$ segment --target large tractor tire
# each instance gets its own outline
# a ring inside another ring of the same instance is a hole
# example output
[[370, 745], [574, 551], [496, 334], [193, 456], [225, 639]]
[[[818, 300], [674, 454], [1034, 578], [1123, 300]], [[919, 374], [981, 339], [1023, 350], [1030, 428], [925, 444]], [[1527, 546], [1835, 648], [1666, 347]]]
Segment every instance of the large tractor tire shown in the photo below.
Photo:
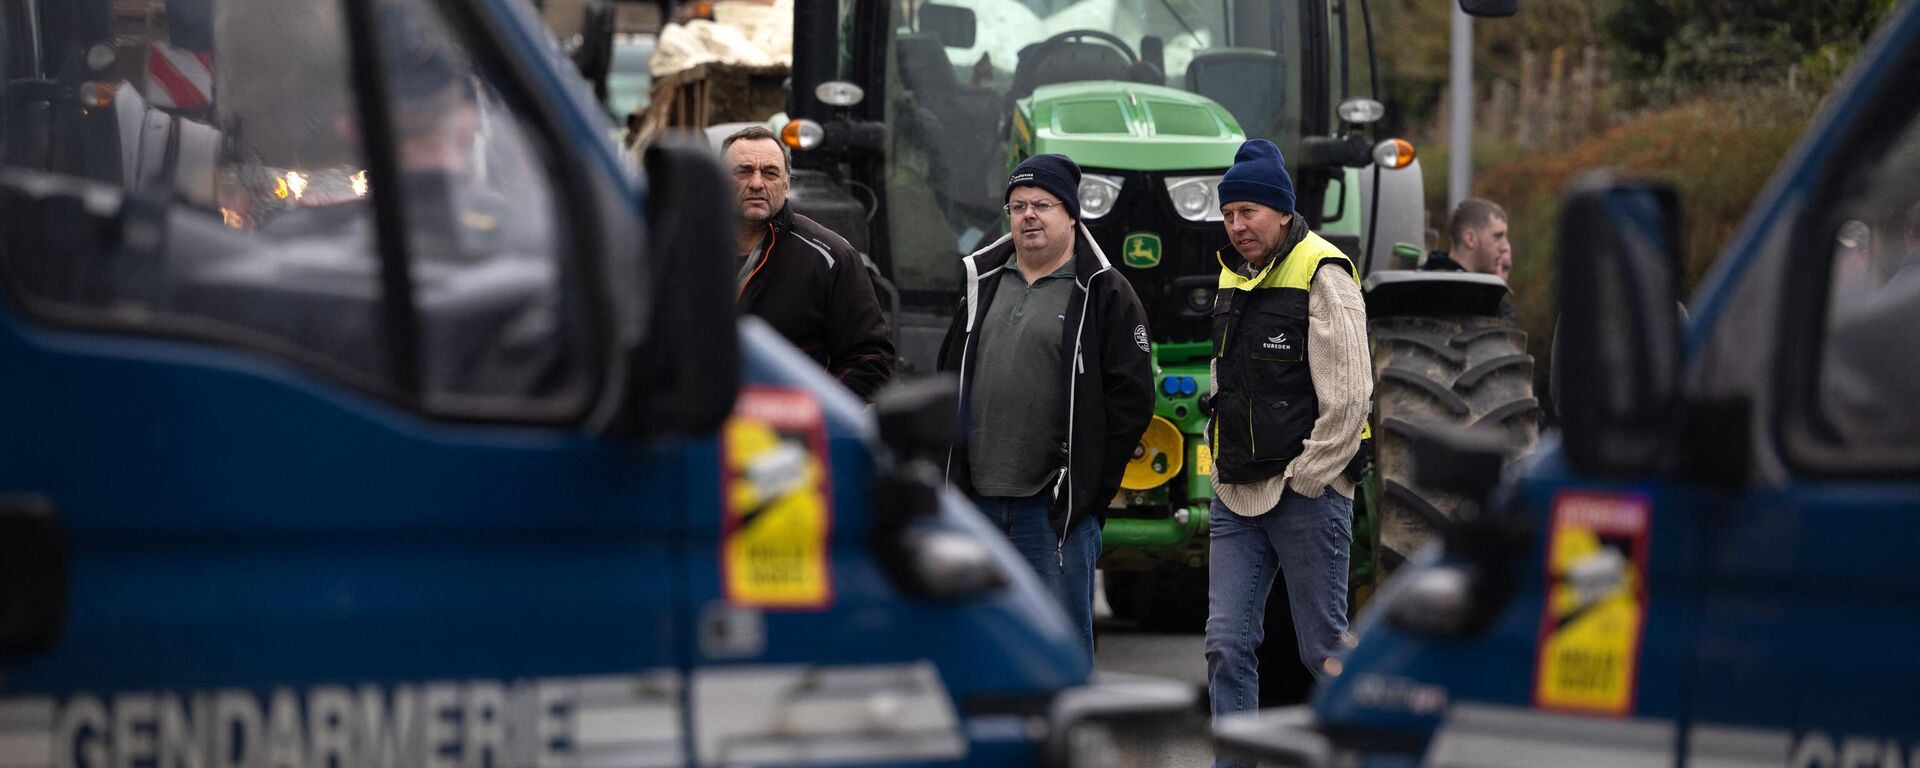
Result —
[[1375, 384], [1373, 421], [1376, 467], [1381, 481], [1376, 576], [1381, 583], [1428, 541], [1433, 533], [1456, 519], [1463, 500], [1455, 495], [1422, 488], [1412, 477], [1411, 438], [1436, 427], [1471, 427], [1493, 430], [1503, 437], [1508, 463], [1532, 451], [1537, 438], [1539, 405], [1532, 388], [1534, 360], [1526, 351], [1526, 333], [1497, 317], [1464, 316], [1395, 316], [1369, 322]]

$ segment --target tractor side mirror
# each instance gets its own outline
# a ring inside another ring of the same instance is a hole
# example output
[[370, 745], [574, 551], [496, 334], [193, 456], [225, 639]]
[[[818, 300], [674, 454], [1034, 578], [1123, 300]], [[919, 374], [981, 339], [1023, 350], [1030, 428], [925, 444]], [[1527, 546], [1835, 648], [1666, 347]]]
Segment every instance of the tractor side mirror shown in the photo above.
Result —
[[1469, 16], [1482, 17], [1505, 17], [1514, 15], [1518, 10], [1518, 0], [1460, 0], [1461, 10]]
[[975, 44], [977, 27], [975, 12], [970, 8], [929, 3], [919, 9], [920, 28], [922, 32], [932, 34], [939, 39], [945, 48], [971, 48]]
[[1563, 205], [1558, 231], [1558, 303], [1561, 315], [1555, 367], [1566, 451], [1571, 464], [1582, 472], [1599, 475], [1635, 475], [1661, 471], [1668, 463], [1681, 354], [1677, 292], [1679, 281], [1679, 209], [1676, 190], [1661, 183], [1619, 181], [1601, 172], [1578, 179]]
[[1360, 134], [1340, 137], [1316, 136], [1305, 137], [1300, 141], [1299, 161], [1300, 167], [1321, 169], [1342, 168], [1363, 168], [1373, 163], [1375, 146]]

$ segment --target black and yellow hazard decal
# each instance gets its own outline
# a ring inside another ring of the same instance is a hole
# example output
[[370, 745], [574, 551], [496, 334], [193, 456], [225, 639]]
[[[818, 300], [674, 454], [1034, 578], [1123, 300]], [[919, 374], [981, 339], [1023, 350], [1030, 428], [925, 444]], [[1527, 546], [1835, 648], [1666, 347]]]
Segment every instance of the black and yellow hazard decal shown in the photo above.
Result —
[[731, 604], [776, 609], [823, 609], [832, 603], [828, 538], [831, 525], [830, 472], [819, 400], [804, 390], [751, 387], [744, 389], [722, 433], [724, 517], [721, 556], [725, 597]]
[[1649, 533], [1650, 504], [1644, 496], [1569, 492], [1555, 498], [1546, 557], [1546, 594], [1537, 650], [1534, 702], [1538, 708], [1622, 716], [1631, 712], [1639, 669], [1639, 655], [1647, 612], [1646, 561]]

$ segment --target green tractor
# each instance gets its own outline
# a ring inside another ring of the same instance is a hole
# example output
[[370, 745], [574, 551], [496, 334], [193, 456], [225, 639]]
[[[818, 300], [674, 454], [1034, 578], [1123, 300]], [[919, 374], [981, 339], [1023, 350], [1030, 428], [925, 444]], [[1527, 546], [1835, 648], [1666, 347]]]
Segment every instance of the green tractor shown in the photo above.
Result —
[[[962, 285], [961, 258], [1004, 232], [1004, 179], [1021, 158], [1046, 151], [1066, 154], [1082, 165], [1081, 218], [1101, 249], [1132, 281], [1149, 314], [1157, 376], [1155, 416], [1108, 512], [1101, 563], [1114, 613], [1152, 628], [1198, 630], [1205, 618], [1210, 455], [1206, 444], [1210, 312], [1225, 238], [1215, 187], [1243, 139], [1268, 138], [1283, 148], [1310, 226], [1354, 257], [1366, 276], [1377, 380], [1372, 469], [1356, 504], [1354, 574], [1356, 609], [1377, 581], [1451, 514], [1455, 501], [1412, 484], [1406, 442], [1436, 424], [1500, 424], [1515, 457], [1532, 447], [1534, 410], [1523, 336], [1494, 317], [1507, 287], [1492, 276], [1412, 272], [1426, 237], [1421, 172], [1408, 143], [1369, 135], [1385, 110], [1362, 89], [1371, 79], [1371, 31], [1364, 0], [903, 0], [826, 3], [796, 3], [793, 86], [785, 135], [797, 147], [793, 197], [799, 209], [844, 233], [872, 259], [887, 288], [905, 374], [929, 372]], [[1290, 638], [1290, 627], [1270, 626], [1269, 636]], [[1270, 623], [1286, 624], [1283, 609], [1270, 611]]]

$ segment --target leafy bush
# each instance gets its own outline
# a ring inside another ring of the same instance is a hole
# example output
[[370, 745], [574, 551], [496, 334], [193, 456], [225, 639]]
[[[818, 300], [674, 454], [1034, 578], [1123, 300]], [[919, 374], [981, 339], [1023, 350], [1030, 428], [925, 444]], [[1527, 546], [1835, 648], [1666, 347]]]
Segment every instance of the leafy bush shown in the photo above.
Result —
[[1622, 84], [1641, 99], [1659, 102], [1681, 97], [1707, 86], [1719, 87], [1729, 83], [1779, 83], [1793, 70], [1806, 72], [1817, 90], [1830, 85], [1839, 72], [1839, 63], [1849, 60], [1897, 0], [1611, 0], [1600, 24]]
[[[1506, 144], [1483, 144], [1477, 147], [1474, 194], [1497, 202], [1507, 209], [1514, 256], [1510, 283], [1522, 326], [1529, 334], [1530, 351], [1544, 363], [1537, 367], [1542, 393], [1554, 317], [1554, 253], [1558, 211], [1565, 188], [1583, 171], [1609, 167], [1631, 176], [1664, 180], [1678, 187], [1684, 219], [1685, 294], [1690, 294], [1742, 222], [1751, 204], [1818, 106], [1813, 96], [1776, 89], [1748, 88], [1647, 113], [1599, 135], [1553, 147], [1532, 149]], [[1425, 152], [1422, 162], [1428, 186], [1428, 204], [1436, 219], [1444, 219], [1446, 163], [1445, 153]]]

